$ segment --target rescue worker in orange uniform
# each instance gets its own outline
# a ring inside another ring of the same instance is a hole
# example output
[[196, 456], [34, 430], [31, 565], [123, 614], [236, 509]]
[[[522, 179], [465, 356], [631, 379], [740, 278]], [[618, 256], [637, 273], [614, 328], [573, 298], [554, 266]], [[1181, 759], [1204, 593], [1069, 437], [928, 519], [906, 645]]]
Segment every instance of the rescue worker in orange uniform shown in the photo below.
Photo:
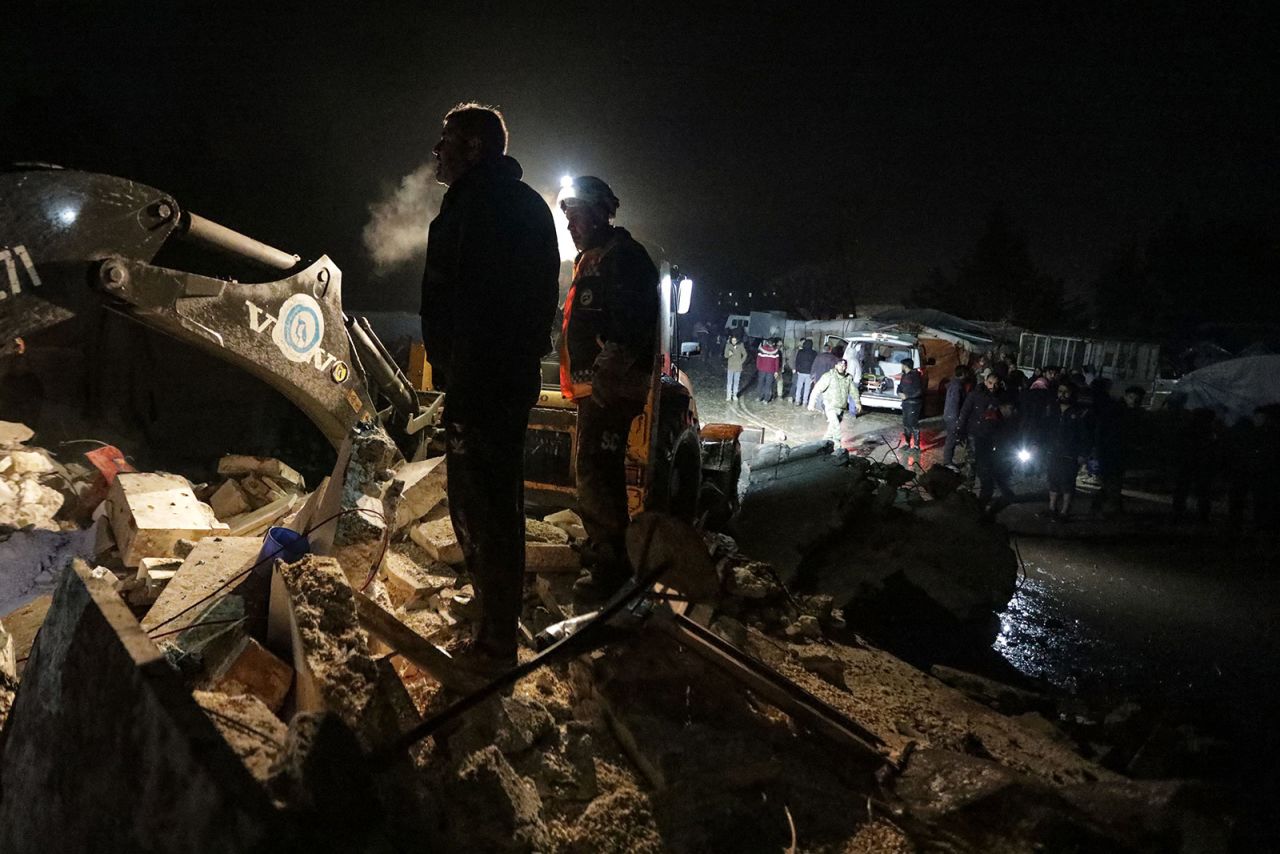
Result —
[[659, 303], [659, 274], [648, 253], [625, 229], [612, 224], [620, 202], [609, 186], [598, 177], [579, 177], [561, 191], [559, 203], [567, 219], [568, 230], [579, 252], [574, 264], [573, 280], [564, 305], [560, 352], [562, 392], [578, 404], [576, 467], [578, 510], [589, 539], [583, 551], [584, 572], [575, 585], [575, 594], [584, 599], [603, 599], [613, 594], [631, 577], [632, 570], [627, 561], [624, 536], [629, 520], [625, 468], [625, 457], [631, 424], [644, 408], [654, 368], [657, 342]]

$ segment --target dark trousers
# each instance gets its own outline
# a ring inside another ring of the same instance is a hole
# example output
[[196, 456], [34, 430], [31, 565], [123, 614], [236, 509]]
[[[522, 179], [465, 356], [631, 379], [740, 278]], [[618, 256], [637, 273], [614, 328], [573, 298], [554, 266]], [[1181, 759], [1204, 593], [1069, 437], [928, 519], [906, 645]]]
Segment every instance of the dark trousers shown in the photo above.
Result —
[[630, 574], [625, 551], [625, 533], [630, 520], [626, 490], [625, 457], [631, 423], [643, 409], [643, 402], [621, 399], [606, 406], [597, 405], [593, 396], [579, 401], [577, 426], [576, 471], [578, 511], [588, 536], [590, 558], [594, 559], [598, 571], [604, 576]]
[[923, 400], [910, 399], [902, 401], [902, 417], [904, 434], [909, 448], [913, 445], [918, 448], [920, 444], [920, 420], [923, 404]]
[[450, 405], [453, 398], [446, 397], [444, 420], [447, 441], [446, 458], [450, 516], [469, 572], [474, 581], [482, 615], [476, 637], [477, 646], [490, 655], [514, 659], [517, 650], [518, 622], [522, 602], [525, 565], [523, 491], [524, 438], [530, 412], [537, 390], [524, 406], [520, 402], [477, 406]]
[[1007, 462], [1001, 459], [999, 453], [992, 440], [975, 437], [973, 442], [975, 475], [979, 482], [980, 488], [978, 497], [981, 504], [985, 507], [991, 500], [997, 487], [1001, 495], [1001, 506], [1012, 502], [1016, 497], [1008, 481]]
[[758, 400], [768, 402], [774, 399], [776, 378], [774, 372], [758, 372], [757, 377], [757, 384]]
[[958, 438], [956, 426], [957, 416], [944, 417], [944, 423], [946, 438], [944, 449], [943, 460], [943, 465], [951, 465], [954, 460], [954, 454]]

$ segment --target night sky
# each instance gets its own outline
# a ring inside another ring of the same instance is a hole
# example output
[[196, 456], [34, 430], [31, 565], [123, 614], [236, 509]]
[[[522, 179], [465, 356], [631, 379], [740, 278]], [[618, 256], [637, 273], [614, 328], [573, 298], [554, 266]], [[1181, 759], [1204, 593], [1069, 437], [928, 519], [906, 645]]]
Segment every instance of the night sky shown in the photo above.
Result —
[[618, 221], [711, 289], [751, 288], [803, 264], [850, 258], [867, 294], [906, 293], [935, 265], [950, 266], [972, 245], [991, 206], [1005, 205], [1028, 234], [1035, 261], [1080, 292], [1116, 245], [1141, 240], [1167, 216], [1238, 217], [1276, 233], [1280, 29], [1274, 3], [1176, 6], [1138, 13], [1128, 4], [1065, 4], [1055, 13], [1027, 3], [975, 11], [970, 4], [881, 4], [838, 15], [775, 11], [780, 4], [683, 4], [678, 12], [652, 5], [521, 4], [523, 11], [486, 11], [477, 4], [376, 4], [265, 10], [267, 5], [169, 3], [123, 12], [73, 4], [42, 4], [37, 11], [9, 11], [0, 39], [2, 159], [42, 160], [130, 177], [166, 190], [191, 209], [308, 258], [328, 252], [343, 269], [349, 307], [417, 311], [418, 262], [378, 275], [360, 239], [371, 205], [428, 158], [443, 113], [458, 100], [477, 99], [502, 107], [529, 184], [550, 194], [564, 172], [603, 176], [623, 200]]

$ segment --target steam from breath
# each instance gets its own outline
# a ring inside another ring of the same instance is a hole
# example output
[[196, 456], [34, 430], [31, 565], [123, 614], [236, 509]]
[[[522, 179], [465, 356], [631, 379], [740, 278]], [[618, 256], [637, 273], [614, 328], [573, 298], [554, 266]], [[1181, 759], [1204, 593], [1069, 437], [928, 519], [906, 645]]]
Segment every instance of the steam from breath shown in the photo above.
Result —
[[[401, 179], [399, 185], [369, 206], [370, 218], [362, 233], [363, 243], [375, 266], [375, 272], [381, 275], [411, 263], [422, 264], [427, 244], [427, 225], [438, 212], [446, 188], [436, 181], [434, 163], [425, 163]], [[567, 231], [567, 223], [553, 196], [544, 196], [552, 211], [562, 260], [574, 260], [576, 250]]]
[[363, 241], [378, 274], [384, 274], [411, 262], [421, 262], [425, 255], [428, 223], [437, 213], [446, 188], [436, 182], [434, 163], [425, 163], [403, 178], [398, 185], [383, 198], [369, 206], [370, 219], [363, 229]]

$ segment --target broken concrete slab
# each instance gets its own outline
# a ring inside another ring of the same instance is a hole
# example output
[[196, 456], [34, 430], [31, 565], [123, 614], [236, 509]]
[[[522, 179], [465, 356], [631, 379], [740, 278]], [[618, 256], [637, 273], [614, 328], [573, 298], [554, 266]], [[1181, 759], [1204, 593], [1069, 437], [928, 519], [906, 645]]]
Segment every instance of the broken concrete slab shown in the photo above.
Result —
[[[115, 593], [90, 578], [88, 565], [78, 561], [62, 578], [0, 739], [0, 849], [9, 854], [47, 854], [53, 842], [58, 850], [87, 851], [107, 846], [119, 850], [175, 852], [202, 850], [253, 850], [279, 843], [281, 821], [270, 801], [160, 652]], [[40, 809], [32, 809], [33, 793], [39, 793]]]
[[431, 558], [453, 566], [461, 565], [465, 562], [461, 547], [453, 527], [452, 520], [448, 517], [414, 526], [410, 531], [410, 538], [425, 551]]
[[588, 538], [583, 523], [579, 515], [572, 510], [566, 509], [543, 517], [542, 521], [560, 528], [572, 539], [576, 541], [582, 541]]
[[39, 450], [13, 450], [4, 455], [11, 461], [6, 474], [11, 475], [34, 475], [47, 473], [54, 470], [54, 464], [46, 452]]
[[248, 694], [258, 699], [273, 713], [279, 712], [292, 684], [294, 670], [247, 634], [240, 634], [222, 650], [215, 660], [206, 660], [206, 677], [203, 681], [208, 690], [230, 695]]
[[525, 542], [551, 544], [567, 544], [569, 540], [569, 534], [556, 525], [537, 519], [525, 518]]
[[566, 543], [525, 542], [526, 571], [538, 573], [545, 572], [566, 572], [579, 570], [581, 565], [579, 554]]
[[428, 606], [433, 598], [443, 589], [457, 585], [457, 573], [444, 563], [430, 560], [425, 565], [415, 562], [404, 555], [402, 549], [389, 552], [383, 564], [382, 577], [394, 606], [411, 610]]
[[192, 550], [142, 621], [143, 628], [149, 632], [164, 623], [166, 631], [178, 628], [195, 619], [201, 608], [195, 608], [185, 614], [172, 624], [168, 622], [196, 602], [210, 595], [226, 584], [225, 594], [235, 585], [227, 583], [255, 563], [262, 544], [257, 537], [208, 537], [197, 542]]
[[[370, 654], [367, 639], [359, 624], [355, 596], [338, 561], [334, 558], [310, 555], [295, 563], [277, 565], [289, 606], [285, 615], [289, 618], [293, 666], [297, 676], [295, 698], [298, 711], [332, 711], [355, 732], [362, 732], [364, 714], [372, 699], [377, 678], [376, 666]], [[273, 601], [273, 613], [281, 612]], [[272, 598], [276, 599], [277, 589], [273, 587]]]
[[291, 467], [276, 458], [257, 457], [241, 455], [226, 455], [219, 460], [217, 471], [221, 475], [231, 477], [250, 475], [261, 475], [283, 483], [289, 483], [299, 489], [304, 488], [304, 480], [301, 474]]
[[281, 488], [268, 478], [250, 474], [239, 481], [239, 486], [247, 497], [252, 509], [257, 509], [286, 497], [292, 493]]
[[424, 517], [444, 500], [447, 494], [447, 473], [444, 455], [403, 465], [396, 471], [395, 480], [403, 485], [400, 501], [397, 507], [393, 531], [399, 531], [407, 525]]
[[124, 565], [136, 568], [141, 558], [173, 556], [173, 548], [178, 539], [199, 539], [229, 529], [214, 516], [212, 508], [196, 499], [191, 485], [186, 479], [176, 475], [149, 473], [121, 473], [114, 479], [109, 496], [111, 507], [111, 525]]
[[246, 512], [226, 520], [227, 534], [234, 537], [245, 536], [261, 536], [269, 528], [286, 517], [301, 500], [297, 495], [287, 495], [257, 509]]
[[249, 511], [251, 508], [249, 500], [239, 482], [233, 479], [228, 479], [211, 494], [208, 501], [218, 519], [225, 521], [230, 518]]
[[228, 692], [198, 690], [193, 692], [193, 698], [206, 713], [229, 747], [233, 750], [256, 780], [263, 782], [269, 780], [271, 768], [288, 735], [288, 728], [259, 697], [250, 695], [235, 695]]
[[34, 436], [34, 431], [26, 425], [18, 422], [0, 421], [0, 446], [6, 446], [19, 445], [28, 441]]

